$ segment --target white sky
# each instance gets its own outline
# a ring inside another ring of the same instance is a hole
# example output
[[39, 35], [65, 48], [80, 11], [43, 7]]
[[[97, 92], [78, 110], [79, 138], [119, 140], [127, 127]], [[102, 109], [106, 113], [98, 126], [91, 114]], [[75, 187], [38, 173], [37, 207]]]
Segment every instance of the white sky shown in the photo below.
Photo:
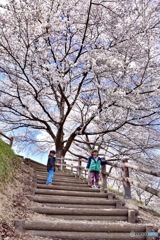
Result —
[[4, 4], [7, 3], [7, 0], [0, 0], [0, 4]]

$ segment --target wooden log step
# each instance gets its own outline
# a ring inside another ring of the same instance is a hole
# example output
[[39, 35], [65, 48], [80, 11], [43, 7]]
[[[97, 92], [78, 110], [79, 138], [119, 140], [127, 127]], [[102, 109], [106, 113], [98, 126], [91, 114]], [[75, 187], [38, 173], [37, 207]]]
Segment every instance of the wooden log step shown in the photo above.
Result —
[[29, 208], [33, 211], [41, 214], [52, 215], [70, 215], [75, 216], [73, 215], [86, 216], [106, 216], [104, 217], [113, 216], [124, 216], [128, 217], [128, 214], [129, 210], [127, 209], [96, 209], [78, 208], [58, 208], [52, 207], [54, 208], [44, 207], [35, 207], [33, 208]]
[[[73, 177], [58, 177], [54, 175], [54, 180], [58, 181], [62, 181], [61, 180], [66, 182], [70, 182], [68, 181], [72, 182], [76, 181], [77, 182], [88, 182], [84, 180], [80, 180]], [[36, 175], [34, 176], [39, 180], [46, 180], [48, 177], [48, 173], [46, 176]]]
[[35, 161], [29, 158], [25, 158], [25, 161], [30, 163], [31, 164], [35, 164], [39, 166], [45, 166], [45, 164]]
[[37, 173], [41, 175], [42, 174], [48, 174], [46, 166], [45, 168], [37, 169], [39, 168], [33, 168], [35, 173], [36, 175]]
[[[53, 180], [52, 185], [67, 186], [79, 186], [89, 188], [88, 184], [86, 183], [78, 183], [74, 182], [76, 183], [72, 182], [74, 183], [61, 182], [57, 181], [59, 182]], [[37, 178], [37, 183], [40, 184], [45, 184], [46, 181], [44, 180], [38, 180]]]
[[[58, 176], [64, 176], [71, 177], [75, 177], [75, 174], [71, 173], [68, 173], [60, 171], [55, 171], [55, 175]], [[44, 168], [39, 170], [37, 169], [35, 169], [36, 174], [48, 174], [47, 169], [47, 167]]]
[[67, 222], [42, 221], [38, 221], [26, 222], [22, 220], [18, 221], [15, 221], [15, 225], [18, 229], [20, 226], [21, 230], [22, 228], [26, 230], [35, 230], [54, 231], [63, 231], [90, 232], [102, 232], [117, 233], [142, 232], [146, 232], [147, 227], [152, 227], [151, 224], [143, 224], [139, 223], [135, 224], [127, 223], [110, 223], [104, 222], [106, 223], [94, 222], [86, 222], [88, 223], [79, 221], [75, 222], [65, 221]]
[[[77, 176], [71, 175], [72, 176], [64, 175], [54, 174], [54, 177], [58, 179], [62, 179], [60, 178], [65, 179], [69, 179], [76, 180], [74, 179], [79, 180], [79, 178], [75, 177]], [[48, 176], [48, 172], [41, 174], [43, 173], [37, 173], [36, 171], [36, 175], [41, 177], [45, 177]]]
[[42, 164], [37, 163], [39, 162], [31, 162], [30, 160], [29, 164], [32, 166], [37, 167], [41, 167], [39, 168], [43, 167], [46, 167], [46, 165]]
[[115, 198], [115, 195], [111, 193], [107, 193], [91, 192], [87, 192], [71, 191], [59, 190], [43, 189], [35, 189], [35, 194], [39, 194], [43, 195], [41, 194], [48, 195], [54, 195], [67, 196], [71, 196], [88, 197], [92, 197], [101, 198], [103, 197], [111, 199], [111, 198]]
[[[67, 179], [69, 178], [65, 179], [61, 178], [56, 178], [55, 176], [54, 181], [55, 182], [61, 182], [68, 183], [83, 184], [87, 184], [88, 186], [88, 183], [81, 180], [75, 179], [71, 180], [73, 179]], [[46, 181], [47, 178], [43, 177], [41, 177], [37, 176], [37, 180], [41, 180], [44, 181], [42, 180]]]
[[39, 170], [42, 171], [46, 171], [47, 170], [47, 166], [43, 165], [43, 166], [34, 165], [33, 164], [29, 165], [33, 168], [34, 168], [35, 171]]
[[94, 198], [84, 197], [78, 198], [80, 197], [61, 196], [41, 195], [36, 195], [32, 196], [32, 195], [30, 196], [26, 196], [31, 200], [32, 200], [36, 202], [43, 203], [54, 203], [71, 204], [79, 204], [84, 205], [88, 204], [95, 205], [115, 205], [119, 208], [124, 205], [124, 202], [117, 200], [108, 200], [104, 198]]
[[33, 168], [36, 173], [39, 172], [40, 174], [43, 173], [47, 173], [47, 168], [46, 167], [44, 168], [34, 168], [33, 166]]
[[[74, 176], [69, 177], [69, 176], [64, 175], [60, 175], [54, 174], [54, 177], [58, 179], [66, 179], [70, 180], [68, 179], [73, 180], [78, 180], [79, 182], [79, 178], [77, 178]], [[48, 175], [48, 173], [44, 174], [38, 174], [36, 173], [37, 176], [42, 178], [46, 178]]]
[[[63, 181], [58, 181], [54, 179], [53, 180], [52, 184], [54, 184], [58, 185], [56, 184], [61, 185], [73, 185], [77, 186], [75, 185], [79, 186], [79, 185], [83, 187], [84, 186], [85, 187], [89, 187], [88, 183], [84, 182], [78, 182], [74, 181], [76, 182], [70, 181], [66, 182], [68, 181], [65, 181], [61, 180]], [[41, 180], [37, 179], [37, 183], [38, 181], [42, 181], [46, 182], [46, 180]]]
[[42, 165], [42, 167], [46, 165], [41, 163], [30, 159], [29, 162], [29, 163], [33, 165], [37, 165], [41, 167]]
[[91, 216], [69, 215], [49, 215], [50, 218], [56, 219], [71, 220], [77, 220], [92, 221], [108, 221], [112, 222], [119, 221], [123, 221], [127, 222], [128, 220], [127, 216]]
[[[93, 189], [88, 186], [87, 188], [82, 186], [83, 187], [79, 186], [74, 186], [74, 188], [71, 186], [64, 185], [66, 186], [53, 185], [39, 184], [37, 184], [37, 188], [40, 189], [54, 189], [61, 190], [74, 191], [78, 191], [93, 192], [100, 192], [100, 189]], [[106, 191], [107, 193], [107, 190]]]
[[55, 176], [53, 177], [57, 180], [62, 180], [60, 179], [64, 180], [68, 181], [66, 180], [71, 181], [78, 181], [85, 182], [86, 180], [85, 179], [81, 179], [74, 177], [60, 176], [53, 175]]
[[42, 168], [47, 166], [43, 164], [39, 164], [38, 162], [32, 163], [34, 162], [30, 162], [30, 165], [35, 167]]
[[[116, 240], [131, 240], [135, 239], [134, 235], [133, 234], [137, 233], [141, 233], [138, 235], [138, 239], [145, 240], [146, 238], [146, 233], [148, 228], [154, 228], [151, 226], [149, 226], [141, 224], [137, 224], [113, 223], [108, 223], [88, 222], [86, 225], [86, 222], [68, 222], [48, 222], [50, 221], [44, 222], [33, 222], [15, 221], [15, 227], [22, 231], [24, 230], [26, 232], [33, 235], [36, 235], [44, 237], [51, 237], [65, 239], [80, 240], [84, 239], [93, 240], [100, 240], [105, 239], [105, 240], [109, 239]], [[155, 227], [153, 231], [156, 231]]]
[[[45, 237], [52, 237], [57, 239], [74, 240], [112, 240], [133, 240], [133, 237], [130, 236], [130, 233], [108, 233], [104, 232], [98, 233], [87, 232], [82, 232], [78, 234], [75, 230], [75, 232], [64, 231], [66, 232], [56, 231], [49, 231], [31, 230], [27, 230], [26, 233], [36, 236]], [[140, 237], [138, 237], [138, 240], [144, 240], [147, 238], [145, 237], [140, 235]]]
[[30, 164], [31, 167], [35, 169], [35, 171], [42, 171], [46, 172], [47, 170], [47, 166], [39, 166], [34, 164]]
[[[58, 172], [55, 172], [55, 176], [57, 177], [61, 177], [74, 178], [72, 179], [76, 178], [74, 174], [71, 173], [71, 174], [60, 172], [56, 173]], [[46, 171], [35, 171], [36, 175], [47, 176], [48, 176], [48, 173], [46, 169], [44, 170]]]
[[54, 204], [50, 203], [51, 204], [47, 203], [46, 204], [42, 204], [43, 206], [44, 208], [44, 206], [53, 207], [69, 208], [84, 208], [99, 209], [114, 209], [117, 207], [114, 205], [88, 205], [72, 204], [66, 204], [52, 203]]
[[37, 171], [40, 175], [43, 174], [49, 174], [47, 172], [47, 168], [37, 169], [39, 168], [33, 168], [36, 174], [37, 174]]

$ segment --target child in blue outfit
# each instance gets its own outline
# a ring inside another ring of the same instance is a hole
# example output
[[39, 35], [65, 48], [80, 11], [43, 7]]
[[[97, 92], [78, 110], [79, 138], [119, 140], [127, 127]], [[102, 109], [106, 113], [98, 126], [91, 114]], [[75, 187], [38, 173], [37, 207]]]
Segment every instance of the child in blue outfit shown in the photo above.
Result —
[[55, 160], [56, 162], [55, 153], [57, 153], [53, 150], [51, 150], [48, 157], [47, 168], [48, 173], [48, 177], [46, 183], [47, 185], [51, 185], [53, 180], [55, 169]]
[[99, 181], [100, 175], [101, 165], [105, 165], [106, 164], [106, 160], [105, 162], [102, 162], [101, 158], [98, 156], [98, 152], [99, 151], [95, 150], [93, 152], [92, 150], [92, 155], [90, 156], [88, 160], [87, 167], [89, 170], [90, 184], [92, 188], [98, 188], [99, 186]]

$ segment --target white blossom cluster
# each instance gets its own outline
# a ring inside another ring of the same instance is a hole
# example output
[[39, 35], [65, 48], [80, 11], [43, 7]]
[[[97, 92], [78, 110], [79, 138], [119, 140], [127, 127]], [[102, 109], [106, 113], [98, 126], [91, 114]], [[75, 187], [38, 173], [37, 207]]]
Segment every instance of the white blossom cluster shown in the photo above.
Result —
[[77, 140], [92, 142], [99, 136], [99, 146], [112, 143], [112, 147], [117, 144], [116, 152], [121, 152], [121, 147], [126, 150], [125, 143], [130, 152], [136, 147], [142, 150], [156, 145], [155, 137], [159, 129], [159, 93], [160, 89], [159, 80], [159, 24], [159, 5], [158, 0], [145, 1], [135, 0], [117, 0], [113, 1], [89, 0], [76, 1], [52, 0], [9, 0], [0, 17], [0, 109], [1, 113], [0, 120], [6, 131], [13, 130], [16, 136], [24, 129], [25, 135], [24, 141], [39, 143], [41, 148], [48, 148], [54, 143], [60, 155], [65, 155], [69, 149], [74, 148]]

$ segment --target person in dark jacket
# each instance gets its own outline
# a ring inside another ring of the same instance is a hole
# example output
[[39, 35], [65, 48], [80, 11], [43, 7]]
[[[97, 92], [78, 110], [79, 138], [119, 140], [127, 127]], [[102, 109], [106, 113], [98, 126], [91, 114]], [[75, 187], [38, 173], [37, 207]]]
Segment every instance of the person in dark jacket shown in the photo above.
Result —
[[47, 168], [48, 173], [48, 177], [46, 183], [47, 185], [51, 185], [53, 180], [55, 169], [55, 163], [56, 159], [55, 156], [56, 152], [53, 150], [51, 150], [48, 157]]
[[92, 155], [90, 156], [88, 160], [87, 167], [89, 170], [89, 175], [91, 188], [98, 188], [99, 186], [99, 181], [100, 175], [101, 165], [104, 165], [108, 162], [102, 162], [101, 158], [98, 156], [98, 152], [99, 151], [95, 150], [93, 152], [92, 150]]

